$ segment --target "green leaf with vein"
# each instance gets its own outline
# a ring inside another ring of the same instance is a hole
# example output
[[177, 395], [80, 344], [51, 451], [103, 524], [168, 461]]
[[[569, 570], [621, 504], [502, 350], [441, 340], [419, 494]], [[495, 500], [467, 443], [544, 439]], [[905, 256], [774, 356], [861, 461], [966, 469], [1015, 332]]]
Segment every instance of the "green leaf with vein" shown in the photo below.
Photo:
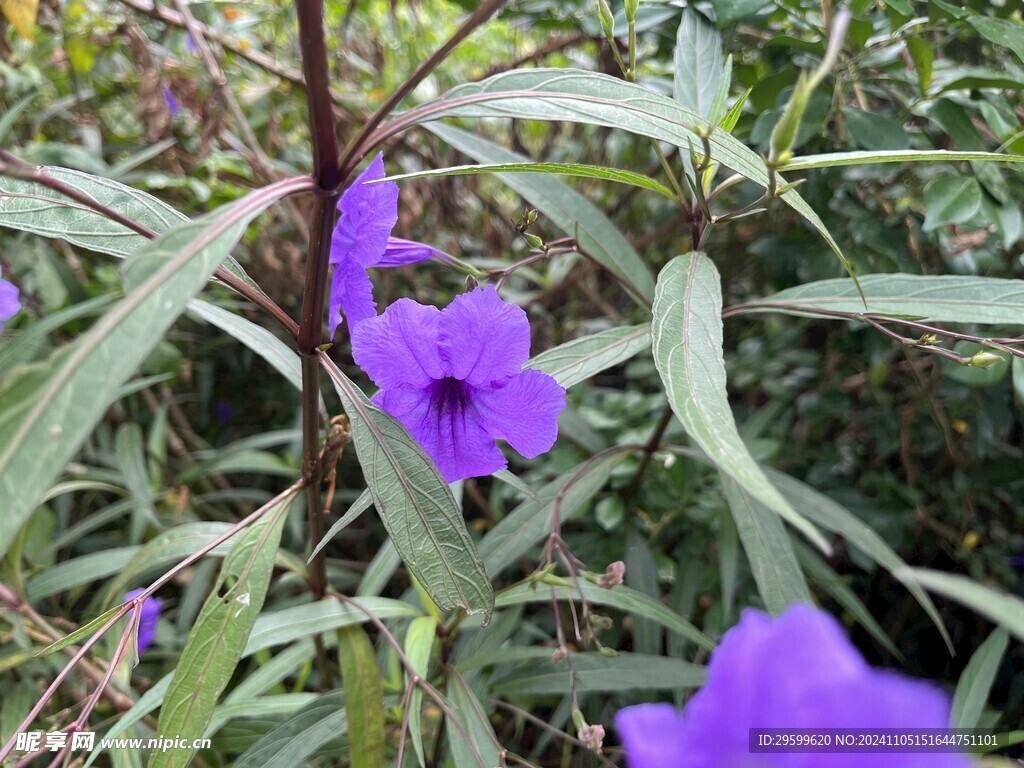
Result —
[[855, 547], [902, 582], [915, 598], [938, 629], [949, 651], [953, 653], [953, 644], [936, 606], [926, 592], [917, 584], [900, 576], [906, 569], [906, 563], [885, 541], [877, 532], [844, 507], [808, 485], [782, 472], [766, 467], [765, 472], [775, 487], [797, 508], [816, 525], [841, 536], [851, 545]]
[[714, 650], [715, 643], [692, 624], [654, 598], [622, 585], [607, 590], [589, 582], [581, 581], [578, 586], [550, 586], [535, 582], [521, 584], [501, 593], [497, 599], [496, 606], [502, 608], [526, 603], [549, 602], [553, 598], [560, 600], [578, 600], [581, 594], [590, 604], [607, 606], [644, 617], [708, 650]]
[[246, 750], [234, 765], [234, 768], [294, 768], [305, 763], [306, 759], [324, 745], [348, 732], [348, 725], [343, 695], [338, 691], [320, 697], [267, 733]]
[[[404, 644], [405, 653], [413, 672], [422, 679], [429, 680], [429, 669], [438, 623], [434, 616], [422, 616], [413, 620], [407, 629]], [[421, 713], [423, 690], [417, 685], [412, 688], [407, 714], [409, 731], [418, 763], [423, 768], [426, 764], [421, 725]]]
[[72, 632], [38, 652], [35, 656], [44, 656], [88, 638], [97, 631], [122, 609], [122, 605], [117, 605], [102, 614], [85, 625]]
[[377, 407], [325, 356], [321, 356], [352, 425], [352, 440], [375, 506], [391, 539], [406, 565], [441, 610], [461, 607], [469, 613], [483, 612], [487, 621], [493, 609], [494, 596], [490, 581], [450, 489], [431, 460], [405, 428], [391, 416]]
[[485, 710], [477, 696], [458, 671], [452, 670], [448, 677], [447, 695], [449, 708], [455, 722], [450, 721], [446, 724], [447, 736], [454, 768], [496, 768], [503, 764], [502, 749]]
[[776, 616], [781, 615], [793, 603], [812, 604], [812, 599], [788, 534], [778, 515], [748, 493], [729, 477], [723, 475], [722, 480], [725, 495], [759, 592], [769, 613]]
[[975, 651], [959, 679], [952, 704], [950, 719], [950, 726], [954, 728], [973, 728], [978, 727], [999, 668], [1009, 643], [1009, 636], [1005, 628], [997, 627]]
[[373, 497], [369, 490], [364, 490], [350, 506], [340, 519], [333, 524], [315, 547], [307, 560], [307, 566], [319, 552], [339, 533], [373, 504]]
[[[66, 241], [93, 251], [127, 259], [148, 242], [148, 238], [82, 204], [32, 181], [0, 176], [0, 226]], [[90, 197], [94, 201], [159, 234], [189, 220], [186, 216], [152, 195], [109, 179], [75, 170], [43, 165], [39, 171]], [[225, 258], [226, 268], [255, 289], [259, 288], [231, 256]]]
[[523, 369], [536, 369], [554, 377], [559, 384], [567, 389], [590, 378], [600, 372], [629, 360], [651, 344], [650, 325], [614, 327], [595, 334], [575, 339], [548, 350], [530, 359], [523, 365]]
[[[274, 560], [289, 507], [297, 492], [298, 488], [268, 511], [237, 539], [224, 562], [217, 583], [204, 604], [191, 630], [162, 706], [156, 736], [174, 738], [184, 734], [203, 734], [211, 720], [217, 701], [229, 682], [244, 651], [251, 631], [261, 611], [272, 573]], [[189, 765], [194, 752], [191, 748], [166, 751], [152, 751], [148, 764], [150, 768], [170, 768]]]
[[705, 118], [711, 118], [712, 106], [725, 71], [720, 34], [713, 24], [702, 14], [687, 6], [683, 11], [678, 29], [673, 59], [673, 97], [680, 104], [693, 110]]
[[770, 482], [750, 453], [740, 436], [729, 404], [723, 351], [721, 286], [717, 269], [704, 253], [689, 253], [672, 259], [659, 274], [654, 304], [652, 328], [654, 360], [673, 410], [690, 436], [720, 470], [734, 480], [751, 496], [782, 517], [826, 554], [830, 552], [830, 546], [822, 534], [792, 507]]
[[[603, 212], [574, 190], [559, 180], [544, 174], [505, 174], [498, 174], [499, 179], [547, 217], [616, 277], [639, 302], [648, 305], [653, 295], [654, 281], [649, 268], [629, 242]], [[456, 149], [479, 162], [517, 163], [528, 162], [528, 158], [498, 146], [469, 132], [448, 125], [432, 124], [425, 127]]]
[[85, 333], [67, 348], [57, 351], [59, 358], [25, 409], [4, 426], [8, 437], [0, 447], [0, 497], [10, 500], [0, 523], [0, 554], [6, 553], [15, 535], [43, 495], [95, 426], [118, 392], [229, 253], [254, 218], [276, 200], [263, 192], [256, 192], [206, 217], [178, 224], [153, 241], [146, 242], [125, 267], [138, 282]]
[[352, 625], [338, 630], [338, 658], [345, 695], [345, 709], [350, 730], [350, 768], [384, 768], [386, 741], [385, 734], [383, 683], [373, 645], [361, 625]]
[[390, 176], [380, 181], [399, 181], [438, 176], [473, 175], [493, 173], [522, 173], [553, 174], [596, 179], [630, 185], [648, 190], [673, 200], [677, 197], [668, 187], [645, 175], [626, 170], [585, 164], [545, 162], [508, 162], [455, 166]]
[[959, 603], [1005, 628], [1019, 640], [1024, 641], [1024, 600], [1016, 596], [994, 590], [967, 577], [932, 570], [917, 568], [906, 568], [894, 574], [899, 578], [915, 582], [931, 592], [935, 592]]
[[[669, 98], [640, 86], [607, 75], [579, 70], [539, 68], [502, 73], [478, 82], [458, 86], [441, 97], [397, 118], [398, 123], [421, 122], [448, 117], [504, 118], [576, 122], [616, 128], [670, 143], [685, 150], [702, 147], [702, 134], [708, 134], [712, 158], [763, 188], [769, 185], [769, 172], [764, 159], [726, 131], [710, 125], [704, 117]], [[824, 239], [851, 275], [852, 271], [841, 250], [817, 214], [793, 188], [781, 194], [781, 199], [807, 220]], [[786, 183], [778, 177], [778, 186]]]
[[70, 590], [76, 587], [103, 579], [120, 571], [142, 547], [138, 546], [130, 546], [94, 552], [60, 562], [48, 567], [32, 577], [26, 586], [26, 595], [31, 603], [49, 596]]
[[814, 169], [884, 163], [952, 162], [959, 161], [1006, 163], [1024, 163], [1024, 155], [1008, 154], [979, 151], [920, 150], [888, 150], [886, 151], [858, 151], [818, 154], [794, 158], [780, 170], [787, 172], [796, 172]]
[[564, 663], [554, 663], [549, 657], [543, 661], [522, 665], [515, 676], [507, 678], [493, 687], [493, 694], [500, 696], [523, 695], [564, 695], [570, 693], [570, 686], [575, 686], [579, 695], [637, 690], [693, 689], [702, 685], [707, 677], [704, 666], [662, 656], [620, 652], [617, 656], [609, 658], [597, 652], [572, 653], [574, 671], [572, 675], [568, 674]]
[[1024, 321], [1024, 281], [1009, 279], [952, 275], [928, 276], [894, 273], [861, 276], [860, 280], [867, 308], [849, 282], [843, 278], [813, 282], [785, 290], [763, 299], [757, 299], [727, 309], [727, 315], [755, 312], [778, 312], [796, 315], [825, 315], [829, 312], [858, 314], [868, 312], [892, 316], [943, 322], [1021, 325]]

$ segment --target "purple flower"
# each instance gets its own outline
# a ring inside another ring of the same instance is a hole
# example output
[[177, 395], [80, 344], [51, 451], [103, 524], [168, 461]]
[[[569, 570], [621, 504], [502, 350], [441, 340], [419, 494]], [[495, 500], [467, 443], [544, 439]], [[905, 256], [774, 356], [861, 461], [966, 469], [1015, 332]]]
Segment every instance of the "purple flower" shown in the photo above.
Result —
[[[0, 279], [0, 331], [3, 331], [3, 321], [8, 319], [17, 313], [21, 307], [19, 290], [16, 286], [4, 280]], [[0, 272], [0, 278], [2, 278], [2, 272]]]
[[[152, 643], [155, 636], [157, 623], [161, 612], [162, 600], [152, 597], [145, 599], [141, 608], [141, 613], [138, 624], [138, 640], [137, 649], [140, 657]], [[144, 589], [137, 589], [125, 594], [125, 601], [133, 600], [143, 593]]]
[[439, 251], [423, 244], [389, 237], [398, 219], [398, 186], [393, 182], [369, 183], [385, 177], [382, 152], [373, 161], [343, 194], [338, 205], [341, 215], [332, 237], [330, 257], [334, 270], [329, 306], [329, 337], [333, 337], [343, 314], [352, 327], [361, 320], [376, 316], [376, 306], [367, 269], [373, 267], [394, 267], [412, 264], [443, 256]]
[[777, 619], [753, 610], [744, 611], [738, 624], [725, 634], [708, 667], [707, 682], [681, 714], [669, 704], [647, 704], [620, 709], [615, 722], [625, 746], [630, 768], [882, 768], [969, 768], [971, 764], [963, 755], [951, 753], [888, 753], [884, 754], [781, 752], [750, 754], [749, 728], [793, 728], [816, 729], [845, 728], [948, 728], [951, 703], [946, 695], [931, 684], [868, 665], [830, 614], [799, 604]]
[[181, 110], [180, 105], [173, 93], [168, 87], [162, 87], [162, 92], [171, 117], [176, 117]]
[[381, 315], [356, 324], [351, 332], [354, 360], [382, 390], [372, 400], [401, 422], [422, 445], [447, 482], [490, 474], [508, 466], [505, 458], [494, 442], [503, 439], [524, 456], [532, 458], [549, 450], [557, 437], [557, 415], [565, 407], [565, 391], [552, 377], [535, 370], [520, 370], [529, 356], [530, 330], [525, 312], [520, 307], [503, 302], [492, 286], [457, 296], [444, 311], [400, 298]]

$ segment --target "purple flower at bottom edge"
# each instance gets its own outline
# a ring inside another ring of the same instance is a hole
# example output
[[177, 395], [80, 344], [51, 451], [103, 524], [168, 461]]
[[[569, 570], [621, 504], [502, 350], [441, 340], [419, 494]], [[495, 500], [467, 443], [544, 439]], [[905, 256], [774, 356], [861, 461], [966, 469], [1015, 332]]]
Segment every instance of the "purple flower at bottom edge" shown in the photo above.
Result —
[[343, 314], [352, 327], [361, 320], [376, 316], [376, 306], [367, 269], [404, 266], [444, 256], [441, 252], [421, 243], [389, 237], [398, 219], [398, 185], [393, 182], [370, 183], [386, 177], [381, 152], [344, 192], [338, 204], [341, 216], [332, 235], [330, 261], [334, 268], [329, 304], [329, 338], [333, 338]]
[[749, 728], [812, 729], [873, 728], [944, 729], [949, 727], [950, 703], [944, 692], [929, 683], [868, 666], [831, 614], [798, 604], [776, 619], [754, 610], [744, 611], [738, 624], [726, 633], [710, 660], [706, 683], [681, 713], [669, 704], [647, 704], [624, 708], [616, 714], [616, 725], [626, 750], [629, 768], [969, 768], [972, 764], [964, 755], [952, 753], [775, 752], [750, 753]]
[[565, 406], [565, 390], [551, 377], [537, 370], [520, 370], [529, 357], [530, 331], [526, 314], [520, 307], [503, 302], [492, 286], [457, 296], [443, 311], [408, 299], [399, 299], [381, 315], [357, 323], [351, 332], [354, 360], [382, 390], [372, 400], [402, 423], [429, 454], [447, 482], [490, 474], [506, 467], [508, 462], [494, 441], [501, 438], [528, 459], [550, 450], [557, 436], [557, 415]]
[[[3, 330], [3, 321], [8, 319], [15, 315], [21, 308], [20, 295], [18, 288], [9, 282], [0, 279], [0, 331]], [[0, 278], [2, 278], [2, 272], [0, 272]]]
[[[152, 643], [154, 639], [158, 620], [161, 612], [162, 600], [151, 596], [145, 600], [141, 608], [141, 613], [138, 624], [137, 639], [137, 648], [140, 658]], [[137, 589], [125, 594], [125, 601], [133, 600], [145, 590]]]

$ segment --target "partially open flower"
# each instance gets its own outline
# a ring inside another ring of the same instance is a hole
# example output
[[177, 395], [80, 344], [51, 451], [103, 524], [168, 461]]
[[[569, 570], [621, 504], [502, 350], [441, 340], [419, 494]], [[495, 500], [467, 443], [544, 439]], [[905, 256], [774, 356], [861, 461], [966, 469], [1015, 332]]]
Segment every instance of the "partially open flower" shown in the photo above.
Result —
[[491, 474], [506, 467], [508, 462], [494, 441], [501, 438], [529, 459], [549, 450], [557, 437], [557, 415], [565, 406], [565, 391], [553, 378], [537, 370], [520, 370], [529, 357], [530, 333], [526, 313], [517, 306], [503, 302], [492, 286], [460, 295], [443, 311], [405, 298], [395, 302], [382, 315], [358, 323], [353, 327], [352, 344], [354, 360], [382, 390], [372, 400], [404, 425], [434, 461], [446, 482]]
[[[156, 629], [161, 612], [162, 600], [150, 596], [143, 602], [137, 630], [138, 642], [137, 648], [140, 658], [152, 643], [155, 637]], [[128, 601], [136, 598], [143, 593], [144, 589], [137, 589], [126, 594], [124, 599]]]
[[669, 704], [643, 704], [618, 711], [615, 723], [625, 745], [629, 768], [873, 768], [970, 768], [967, 757], [953, 752], [929, 753], [892, 752], [888, 753], [782, 751], [751, 754], [749, 729], [947, 729], [949, 722], [950, 700], [940, 689], [926, 682], [869, 666], [830, 614], [799, 604], [777, 619], [753, 610], [744, 611], [738, 624], [723, 636], [720, 646], [711, 656], [706, 683], [681, 713]]
[[[2, 321], [6, 320], [15, 315], [21, 309], [20, 294], [18, 288], [9, 282], [0, 279], [0, 332], [3, 328]], [[0, 277], [2, 277], [2, 272], [0, 272]]]

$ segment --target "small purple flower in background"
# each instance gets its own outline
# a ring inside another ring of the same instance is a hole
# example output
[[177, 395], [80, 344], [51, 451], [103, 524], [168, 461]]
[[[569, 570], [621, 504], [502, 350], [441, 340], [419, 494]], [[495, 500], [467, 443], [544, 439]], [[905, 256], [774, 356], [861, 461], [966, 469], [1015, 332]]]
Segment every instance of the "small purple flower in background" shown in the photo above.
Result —
[[333, 338], [343, 313], [351, 327], [362, 320], [376, 316], [376, 306], [367, 269], [408, 265], [443, 256], [441, 252], [421, 243], [389, 237], [398, 219], [398, 185], [393, 182], [369, 183], [385, 177], [382, 152], [373, 161], [343, 194], [338, 205], [341, 215], [332, 237], [330, 257], [334, 270], [329, 306], [329, 337]]
[[[138, 626], [138, 653], [140, 657], [152, 643], [155, 636], [157, 623], [161, 612], [162, 600], [152, 597], [145, 600], [142, 606]], [[137, 589], [125, 594], [125, 601], [132, 600], [142, 594], [143, 589]]]
[[180, 104], [179, 103], [171, 90], [165, 86], [166, 87], [162, 87], [162, 92], [169, 112], [172, 118], [177, 116], [181, 110]]
[[966, 756], [952, 753], [826, 753], [776, 752], [752, 754], [749, 750], [749, 728], [790, 728], [813, 729], [858, 728], [946, 729], [949, 725], [950, 700], [940, 689], [926, 682], [868, 666], [831, 614], [800, 604], [776, 619], [754, 610], [744, 611], [738, 624], [723, 636], [720, 646], [711, 656], [706, 683], [681, 713], [669, 704], [647, 704], [624, 708], [617, 713], [616, 726], [625, 745], [629, 768], [892, 768], [971, 768]]
[[557, 415], [565, 406], [565, 391], [553, 378], [537, 370], [520, 370], [529, 357], [530, 331], [526, 313], [517, 306], [503, 302], [492, 286], [460, 295], [443, 311], [408, 299], [397, 300], [382, 315], [356, 323], [351, 334], [354, 360], [380, 388], [373, 401], [401, 422], [421, 444], [448, 483], [468, 477], [488, 475], [507, 467], [507, 461], [494, 440], [503, 439], [528, 459], [550, 450], [557, 436]]
[[20, 295], [18, 288], [9, 282], [2, 280], [2, 271], [0, 271], [0, 331], [3, 330], [3, 321], [8, 319], [15, 315], [21, 308]]

